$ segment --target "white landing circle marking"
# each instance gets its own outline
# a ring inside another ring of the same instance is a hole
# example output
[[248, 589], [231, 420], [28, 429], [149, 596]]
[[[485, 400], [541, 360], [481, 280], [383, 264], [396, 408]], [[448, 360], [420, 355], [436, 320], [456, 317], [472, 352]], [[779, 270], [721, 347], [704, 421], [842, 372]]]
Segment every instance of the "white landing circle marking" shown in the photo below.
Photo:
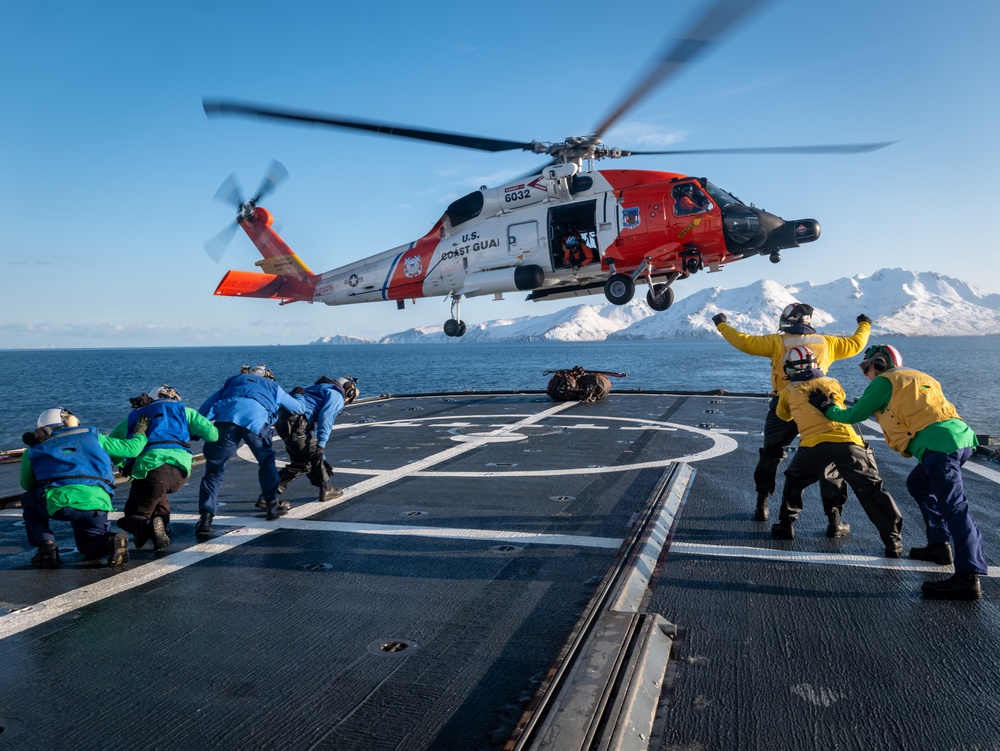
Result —
[[[678, 455], [652, 461], [630, 463], [614, 466], [592, 465], [588, 467], [509, 471], [418, 471], [415, 475], [435, 477], [474, 478], [495, 477], [499, 478], [611, 473], [663, 467], [679, 462], [691, 463], [718, 457], [733, 452], [738, 444], [733, 438], [720, 432], [681, 424], [651, 420], [646, 418], [600, 417], [586, 416], [587, 423], [554, 424], [553, 420], [566, 421], [575, 420], [571, 415], [550, 415], [544, 424], [526, 425], [522, 423], [505, 425], [496, 423], [497, 414], [464, 416], [466, 420], [478, 419], [491, 421], [481, 426], [474, 423], [464, 423], [461, 429], [472, 428], [458, 435], [453, 421], [446, 423], [454, 441], [481, 445], [531, 439], [533, 434], [537, 436], [570, 430], [592, 429], [607, 430], [610, 426], [593, 425], [594, 421], [608, 421], [622, 424], [620, 430], [644, 430], [694, 433], [713, 442], [711, 447], [696, 453]], [[440, 426], [441, 417], [427, 417], [365, 424], [365, 428], [415, 428], [421, 423], [432, 429]], [[344, 467], [336, 470], [341, 473], [376, 476], [396, 470], [357, 469]], [[508, 416], [513, 419], [536, 417], [530, 414], [516, 414]], [[343, 430], [357, 426], [344, 425], [333, 428]], [[512, 432], [504, 432], [503, 427], [510, 427]]]

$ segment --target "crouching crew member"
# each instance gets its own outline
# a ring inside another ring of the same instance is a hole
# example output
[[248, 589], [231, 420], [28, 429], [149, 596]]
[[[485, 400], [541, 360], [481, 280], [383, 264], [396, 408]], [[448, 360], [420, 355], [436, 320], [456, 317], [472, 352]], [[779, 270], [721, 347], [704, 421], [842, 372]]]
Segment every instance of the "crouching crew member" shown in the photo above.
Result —
[[[777, 417], [787, 421], [795, 420], [800, 436], [799, 447], [784, 473], [785, 481], [778, 523], [772, 526], [772, 535], [778, 539], [794, 539], [793, 525], [802, 508], [802, 495], [805, 488], [819, 480], [828, 466], [832, 464], [854, 491], [866, 514], [878, 531], [884, 545], [886, 558], [900, 558], [904, 552], [901, 537], [902, 519], [899, 509], [890, 494], [884, 490], [872, 450], [851, 427], [827, 420], [810, 405], [809, 396], [818, 388], [839, 403], [843, 403], [844, 391], [837, 381], [826, 376], [818, 366], [816, 355], [808, 347], [794, 347], [785, 354], [784, 369], [790, 380], [788, 386], [781, 391], [776, 409]], [[831, 538], [845, 537], [851, 528], [841, 521], [842, 507], [829, 504], [824, 497], [824, 509], [829, 521], [826, 534]]]
[[875, 414], [890, 447], [905, 457], [915, 456], [919, 462], [907, 478], [907, 488], [921, 510], [926, 528], [927, 546], [910, 549], [910, 558], [946, 565], [953, 561], [951, 545], [954, 545], [954, 575], [944, 580], [923, 582], [921, 591], [926, 598], [976, 600], [982, 596], [979, 575], [988, 573], [980, 533], [972, 517], [964, 490], [961, 467], [974, 452], [978, 442], [976, 436], [945, 397], [939, 382], [925, 373], [904, 367], [901, 353], [892, 345], [874, 345], [865, 351], [861, 369], [870, 382], [862, 395], [851, 408], [844, 408], [822, 393], [811, 395], [810, 402], [824, 413], [827, 419], [847, 424], [860, 422]]
[[[346, 404], [352, 403], [358, 396], [357, 379], [350, 377], [331, 379], [323, 375], [310, 387], [293, 389], [292, 396], [303, 405], [305, 411], [300, 414], [293, 414], [280, 408], [275, 428], [284, 441], [290, 462], [280, 470], [278, 492], [282, 494], [289, 484], [304, 473], [312, 485], [319, 489], [318, 501], [328, 501], [341, 497], [344, 492], [332, 484], [333, 468], [325, 459], [325, 449], [334, 423]], [[291, 504], [283, 500], [280, 505], [285, 509], [291, 509]], [[264, 502], [262, 497], [257, 504], [261, 508]]]
[[[812, 324], [813, 307], [796, 302], [785, 307], [779, 318], [779, 333], [767, 335], [746, 335], [728, 324], [725, 314], [717, 314], [712, 319], [721, 335], [730, 345], [747, 354], [770, 358], [772, 365], [771, 376], [772, 396], [764, 422], [763, 446], [759, 449], [760, 457], [754, 473], [757, 502], [754, 519], [758, 521], [768, 521], [768, 498], [775, 490], [778, 466], [785, 457], [786, 450], [798, 432], [795, 422], [783, 421], [776, 416], [777, 394], [789, 383], [783, 368], [783, 354], [796, 345], [810, 347], [817, 359], [819, 368], [826, 373], [834, 361], [854, 356], [862, 350], [868, 339], [871, 321], [866, 315], [858, 315], [856, 332], [849, 337], [818, 334]], [[820, 493], [827, 507], [837, 505], [842, 506], [847, 497], [847, 489], [842, 479], [831, 469], [820, 482]]]
[[218, 441], [206, 443], [203, 451], [206, 462], [205, 471], [199, 490], [199, 506], [200, 518], [195, 531], [199, 539], [212, 537], [211, 524], [217, 509], [217, 497], [223, 481], [226, 463], [237, 451], [241, 442], [245, 442], [258, 463], [258, 478], [269, 521], [277, 518], [284, 512], [278, 508], [277, 491], [279, 480], [272, 443], [273, 431], [272, 426], [280, 406], [295, 414], [303, 413], [304, 407], [281, 388], [265, 365], [243, 366], [239, 374], [227, 379], [223, 387], [209, 397], [198, 410], [201, 414], [214, 422], [219, 434]]
[[79, 420], [66, 408], [58, 407], [44, 411], [39, 417], [36, 431], [24, 435], [25, 442], [30, 448], [21, 456], [20, 483], [25, 492], [22, 497], [23, 517], [29, 543], [38, 548], [30, 564], [44, 568], [57, 568], [60, 562], [58, 549], [49, 523], [50, 519], [69, 521], [72, 527], [77, 548], [85, 560], [94, 560], [107, 556], [108, 566], [120, 565], [128, 560], [128, 537], [124, 532], [112, 533], [108, 519], [115, 488], [113, 458], [137, 457], [147, 443], [145, 432], [149, 424], [148, 417], [137, 421], [133, 439], [121, 440], [101, 435], [95, 428], [80, 426]]
[[109, 433], [112, 438], [132, 438], [138, 422], [145, 415], [151, 420], [146, 432], [147, 443], [141, 454], [132, 462], [126, 464], [132, 481], [123, 516], [116, 525], [132, 535], [136, 549], [141, 548], [152, 538], [154, 550], [159, 551], [170, 544], [169, 532], [170, 510], [169, 495], [183, 487], [190, 474], [193, 454], [189, 442], [196, 437], [212, 443], [218, 439], [218, 431], [210, 421], [193, 409], [185, 407], [177, 391], [168, 385], [162, 385], [129, 401], [135, 409]]

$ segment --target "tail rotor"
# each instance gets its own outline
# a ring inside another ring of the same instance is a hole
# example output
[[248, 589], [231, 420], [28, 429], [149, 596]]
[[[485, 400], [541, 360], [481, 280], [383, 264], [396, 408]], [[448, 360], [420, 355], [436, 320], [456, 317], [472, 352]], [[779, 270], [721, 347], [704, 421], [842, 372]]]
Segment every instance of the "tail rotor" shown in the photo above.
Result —
[[279, 162], [273, 159], [255, 195], [246, 201], [243, 197], [243, 191], [235, 173], [226, 178], [215, 193], [214, 198], [237, 209], [237, 219], [228, 225], [217, 235], [205, 244], [206, 253], [215, 263], [220, 261], [232, 240], [241, 221], [253, 220], [258, 202], [273, 191], [288, 175], [288, 170]]

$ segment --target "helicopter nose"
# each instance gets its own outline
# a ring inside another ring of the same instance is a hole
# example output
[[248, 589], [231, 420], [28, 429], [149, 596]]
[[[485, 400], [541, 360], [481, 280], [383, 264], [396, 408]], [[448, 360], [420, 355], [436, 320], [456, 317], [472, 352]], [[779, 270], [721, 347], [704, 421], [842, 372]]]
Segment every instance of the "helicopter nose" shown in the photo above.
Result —
[[802, 219], [791, 221], [782, 221], [781, 225], [769, 233], [766, 246], [766, 250], [775, 250], [798, 247], [803, 244], [815, 241], [820, 235], [821, 230], [819, 222], [814, 219]]

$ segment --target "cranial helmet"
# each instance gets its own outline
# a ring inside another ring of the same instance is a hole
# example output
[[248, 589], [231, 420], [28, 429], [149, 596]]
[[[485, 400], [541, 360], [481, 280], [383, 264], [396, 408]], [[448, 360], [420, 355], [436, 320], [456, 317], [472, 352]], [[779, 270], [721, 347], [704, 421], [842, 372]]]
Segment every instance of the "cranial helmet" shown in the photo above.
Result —
[[785, 373], [790, 377], [802, 372], [809, 371], [818, 367], [817, 359], [812, 350], [804, 346], [797, 346], [791, 348], [784, 354], [783, 365]]
[[61, 407], [44, 410], [40, 415], [36, 424], [36, 428], [55, 428], [70, 424], [72, 418], [72, 423], [79, 424], [72, 412], [65, 408]]
[[170, 386], [165, 384], [153, 388], [149, 393], [150, 398], [154, 400], [165, 399], [180, 401], [181, 398], [177, 391]]
[[243, 374], [248, 374], [261, 377], [265, 377], [274, 380], [274, 376], [264, 363], [254, 366], [246, 366], [248, 365], [241, 366], [240, 373]]
[[891, 345], [881, 344], [869, 346], [865, 351], [863, 357], [864, 358], [860, 365], [862, 372], [867, 371], [869, 367], [874, 367], [875, 373], [881, 373], [892, 368], [901, 367], [903, 364], [903, 358], [899, 351]]
[[814, 310], [810, 305], [801, 303], [795, 302], [786, 306], [782, 311], [779, 322], [779, 330], [786, 331], [796, 326], [802, 326], [811, 327], [811, 316]]
[[352, 403], [359, 396], [359, 390], [356, 384], [358, 379], [356, 378], [346, 376], [335, 379], [335, 383], [343, 390], [346, 404]]

